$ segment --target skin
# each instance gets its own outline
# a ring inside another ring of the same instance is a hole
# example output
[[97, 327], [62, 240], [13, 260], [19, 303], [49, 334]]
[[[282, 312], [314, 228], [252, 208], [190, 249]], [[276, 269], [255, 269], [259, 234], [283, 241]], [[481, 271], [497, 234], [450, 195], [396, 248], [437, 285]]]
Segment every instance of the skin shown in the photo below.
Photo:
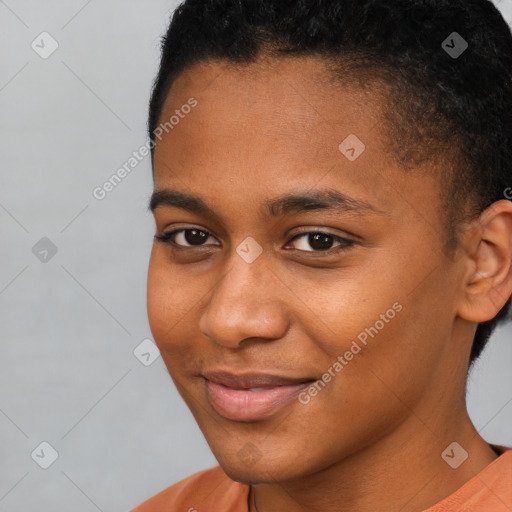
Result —
[[[258, 511], [421, 511], [452, 493], [496, 458], [496, 454], [477, 433], [468, 416], [465, 403], [465, 384], [470, 350], [477, 323], [494, 317], [512, 293], [512, 203], [503, 199], [461, 228], [461, 246], [450, 256], [443, 251], [441, 192], [434, 162], [407, 174], [395, 163], [385, 144], [386, 129], [381, 117], [386, 97], [351, 86], [334, 85], [322, 60], [309, 57], [278, 60], [264, 58], [240, 68], [222, 61], [201, 62], [182, 72], [172, 86], [160, 119], [166, 120], [192, 96], [199, 104], [156, 144], [155, 156], [155, 191], [171, 189], [201, 197], [215, 212], [214, 217], [162, 203], [154, 211], [157, 235], [179, 229], [199, 229], [208, 233], [203, 246], [189, 245], [182, 232], [173, 240], [182, 247], [155, 240], [148, 275], [148, 312], [152, 333], [175, 385], [189, 407], [219, 463], [232, 479], [252, 485]], [[307, 405], [294, 400], [267, 419], [247, 422], [231, 421], [217, 413], [208, 400], [202, 372], [215, 369], [320, 378], [366, 327], [372, 326], [396, 302], [403, 308]], [[371, 204], [378, 212], [321, 209], [288, 213], [275, 219], [260, 212], [264, 202], [286, 193], [330, 188]], [[342, 243], [333, 238], [328, 252], [315, 249], [304, 234], [320, 231], [354, 241], [337, 252]], [[349, 161], [337, 148], [349, 134], [355, 134], [367, 147], [355, 161]], [[440, 455], [455, 440], [470, 454], [467, 460], [453, 470]], [[264, 250], [256, 260], [248, 264], [235, 250], [250, 235]], [[256, 447], [260, 459], [250, 465], [239, 453], [249, 442]]]

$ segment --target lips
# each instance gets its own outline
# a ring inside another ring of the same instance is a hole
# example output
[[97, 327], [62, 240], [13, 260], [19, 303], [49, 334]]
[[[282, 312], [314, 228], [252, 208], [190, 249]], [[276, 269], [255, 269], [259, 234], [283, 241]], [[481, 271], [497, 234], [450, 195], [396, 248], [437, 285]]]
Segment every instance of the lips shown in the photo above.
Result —
[[313, 378], [298, 378], [286, 377], [261, 373], [242, 374], [238, 375], [226, 372], [214, 371], [216, 372], [206, 372], [202, 375], [209, 381], [228, 387], [235, 389], [266, 388], [271, 388], [281, 386], [295, 385], [316, 380]]
[[238, 375], [226, 372], [215, 372], [204, 372], [206, 392], [211, 405], [218, 413], [226, 418], [237, 421], [253, 421], [266, 418], [270, 416], [286, 405], [299, 395], [301, 391], [310, 385], [314, 378], [297, 378], [257, 373]]

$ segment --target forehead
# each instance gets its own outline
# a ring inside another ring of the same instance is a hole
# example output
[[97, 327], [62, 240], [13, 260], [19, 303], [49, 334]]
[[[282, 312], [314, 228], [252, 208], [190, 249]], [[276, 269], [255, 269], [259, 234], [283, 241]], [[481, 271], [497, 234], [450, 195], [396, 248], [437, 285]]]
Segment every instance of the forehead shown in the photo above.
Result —
[[[215, 121], [215, 127], [219, 130], [236, 126], [246, 132], [259, 130], [259, 139], [269, 133], [274, 138], [277, 131], [290, 143], [290, 137], [298, 141], [306, 137], [312, 145], [328, 141], [328, 136], [334, 132], [339, 136], [339, 130], [351, 128], [355, 131], [367, 131], [370, 126], [382, 120], [382, 111], [386, 103], [385, 84], [376, 80], [365, 90], [359, 77], [350, 72], [335, 75], [325, 59], [310, 57], [280, 58], [260, 57], [255, 63], [237, 64], [221, 60], [200, 62], [184, 70], [174, 81], [161, 114], [161, 121], [165, 121], [192, 95], [200, 101], [201, 121], [205, 128], [212, 128], [207, 120]], [[382, 135], [383, 130], [378, 130], [371, 135]], [[311, 131], [312, 127], [322, 128], [316, 132]], [[262, 124], [266, 126], [268, 130], [260, 131]]]
[[407, 174], [397, 165], [387, 147], [388, 132], [382, 111], [387, 108], [385, 88], [374, 85], [363, 89], [359, 78], [334, 76], [324, 61], [310, 56], [279, 59], [262, 58], [256, 63], [237, 65], [223, 61], [200, 62], [182, 72], [173, 84], [161, 114], [160, 122], [164, 123], [193, 97], [198, 105], [157, 142], [155, 153], [155, 188], [184, 186], [194, 189], [194, 183], [208, 184], [206, 194], [217, 198], [233, 187], [244, 187], [246, 197], [277, 195], [299, 182], [305, 188], [324, 186], [333, 187], [356, 197], [364, 197], [378, 209], [386, 211], [410, 207], [411, 200], [429, 216], [431, 208], [437, 205], [438, 189], [433, 170]]

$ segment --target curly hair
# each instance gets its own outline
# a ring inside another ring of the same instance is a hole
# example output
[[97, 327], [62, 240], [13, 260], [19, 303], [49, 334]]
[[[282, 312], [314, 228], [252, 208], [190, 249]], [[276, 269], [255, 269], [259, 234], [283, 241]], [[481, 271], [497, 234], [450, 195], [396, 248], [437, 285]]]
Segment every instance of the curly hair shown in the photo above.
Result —
[[[368, 84], [378, 80], [388, 85], [390, 91], [386, 103], [387, 137], [395, 159], [406, 170], [414, 169], [421, 161], [441, 158], [445, 165], [441, 197], [445, 215], [445, 247], [453, 249], [457, 244], [457, 228], [461, 221], [475, 218], [492, 203], [505, 198], [512, 181], [512, 36], [510, 28], [492, 2], [487, 0], [186, 0], [174, 11], [166, 34], [162, 37], [160, 67], [153, 84], [149, 108], [148, 133], [152, 143], [151, 156], [154, 167], [155, 132], [170, 87], [181, 71], [197, 62], [217, 59], [240, 64], [250, 64], [263, 54], [278, 58], [290, 56], [312, 56], [324, 59], [338, 69], [340, 81], [347, 76]], [[478, 358], [496, 326], [508, 319], [511, 298], [494, 318], [478, 325], [470, 354], [470, 365]], [[454, 36], [468, 45], [461, 55], [451, 55], [444, 45], [453, 48]]]

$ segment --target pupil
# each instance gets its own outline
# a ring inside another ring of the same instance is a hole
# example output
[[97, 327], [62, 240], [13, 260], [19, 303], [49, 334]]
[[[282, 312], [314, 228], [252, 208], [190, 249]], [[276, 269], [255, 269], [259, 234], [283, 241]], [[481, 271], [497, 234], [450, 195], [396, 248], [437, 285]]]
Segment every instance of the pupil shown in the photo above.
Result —
[[332, 235], [326, 234], [317, 233], [315, 234], [309, 234], [308, 241], [312, 248], [320, 250], [330, 249], [332, 245]]
[[188, 243], [192, 245], [199, 245], [204, 241], [207, 239], [207, 234], [203, 231], [202, 231], [195, 229], [190, 229], [185, 231], [185, 238], [187, 242]]

